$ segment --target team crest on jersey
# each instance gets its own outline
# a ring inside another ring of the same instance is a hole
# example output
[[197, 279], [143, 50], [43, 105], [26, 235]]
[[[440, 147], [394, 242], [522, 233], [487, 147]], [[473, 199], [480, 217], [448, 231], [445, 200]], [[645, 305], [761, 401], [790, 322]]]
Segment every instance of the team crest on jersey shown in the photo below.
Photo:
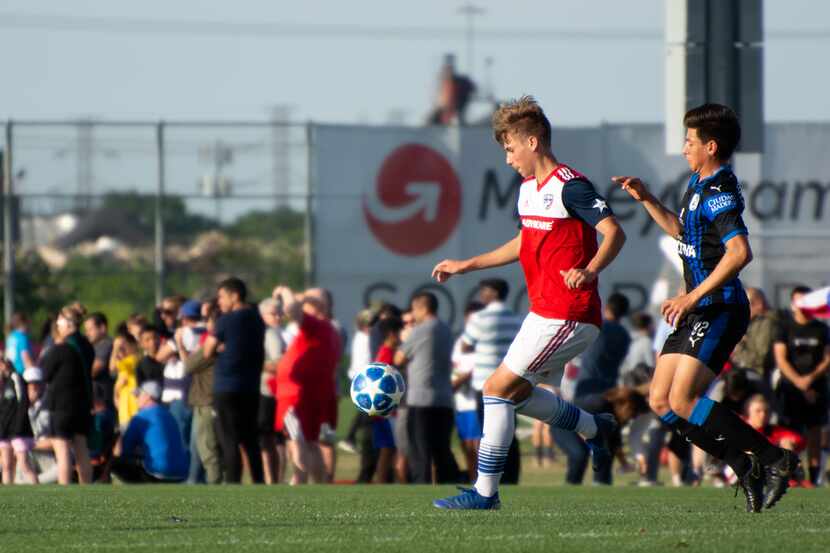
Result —
[[689, 210], [691, 211], [695, 211], [699, 204], [700, 200], [700, 195], [697, 193], [695, 193], [690, 202], [689, 206]]
[[554, 198], [553, 194], [545, 194], [543, 197], [543, 201], [544, 207], [546, 210], [550, 209], [553, 204], [554, 200]]

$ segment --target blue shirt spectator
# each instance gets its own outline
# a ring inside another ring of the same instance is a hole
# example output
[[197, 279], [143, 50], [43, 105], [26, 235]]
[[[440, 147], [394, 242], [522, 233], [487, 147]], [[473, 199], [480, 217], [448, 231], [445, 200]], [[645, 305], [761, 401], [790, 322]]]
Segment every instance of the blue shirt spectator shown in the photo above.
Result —
[[[122, 441], [122, 457], [140, 460], [146, 473], [162, 480], [183, 480], [187, 477], [189, 466], [189, 452], [184, 448], [178, 425], [166, 408], [157, 403], [157, 399], [151, 396], [144, 401], [144, 405], [130, 421]], [[150, 381], [142, 385], [140, 394], [145, 395], [149, 385], [155, 385], [159, 397], [161, 392], [157, 383]]]
[[25, 315], [21, 313], [14, 313], [10, 320], [10, 326], [11, 330], [8, 335], [6, 340], [5, 357], [11, 361], [16, 372], [21, 375], [29, 366], [33, 366], [35, 357], [32, 345], [27, 330], [28, 321]]

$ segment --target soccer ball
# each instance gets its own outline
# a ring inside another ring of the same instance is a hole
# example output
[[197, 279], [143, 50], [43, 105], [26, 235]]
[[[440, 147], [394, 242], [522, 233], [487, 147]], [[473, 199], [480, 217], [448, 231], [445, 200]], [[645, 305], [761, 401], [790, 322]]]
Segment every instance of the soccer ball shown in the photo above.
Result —
[[358, 373], [353, 380], [351, 386], [351, 399], [359, 410], [371, 416], [388, 416], [399, 404], [405, 392], [405, 382], [400, 373], [392, 366], [381, 363], [371, 363]]

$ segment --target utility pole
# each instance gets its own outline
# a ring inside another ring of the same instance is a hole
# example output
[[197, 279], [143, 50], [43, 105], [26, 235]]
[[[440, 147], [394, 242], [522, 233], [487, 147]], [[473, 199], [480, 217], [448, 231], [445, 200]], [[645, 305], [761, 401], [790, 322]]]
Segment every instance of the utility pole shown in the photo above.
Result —
[[159, 306], [164, 296], [165, 286], [165, 241], [163, 213], [165, 189], [165, 122], [158, 122], [156, 129], [156, 140], [158, 161], [157, 186], [154, 208], [155, 225], [154, 229], [155, 285], [155, 294], [156, 304]]
[[93, 125], [91, 119], [85, 119], [78, 122], [77, 131], [77, 158], [76, 162], [77, 178], [77, 198], [75, 208], [78, 211], [87, 211], [90, 205], [93, 177], [93, 154], [94, 150], [93, 139]]
[[13, 175], [12, 154], [13, 122], [7, 121], [5, 131], [5, 148], [2, 155], [3, 167], [2, 181], [3, 185], [3, 259], [4, 303], [3, 310], [5, 323], [9, 322], [14, 311], [14, 266], [13, 215]]
[[277, 104], [271, 108], [272, 168], [273, 187], [276, 209], [289, 205], [291, 188], [291, 172], [290, 168], [291, 152], [291, 133], [290, 120], [292, 108], [289, 104]]
[[484, 9], [471, 3], [463, 4], [458, 10], [458, 13], [466, 17], [466, 45], [467, 71], [469, 78], [475, 81], [474, 43], [475, 20], [476, 16], [480, 16], [486, 13]]

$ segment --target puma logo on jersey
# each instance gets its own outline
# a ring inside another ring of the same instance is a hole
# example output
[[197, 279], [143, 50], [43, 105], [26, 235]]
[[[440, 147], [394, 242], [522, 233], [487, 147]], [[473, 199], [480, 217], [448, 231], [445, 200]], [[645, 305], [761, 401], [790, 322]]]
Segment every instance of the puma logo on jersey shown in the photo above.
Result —
[[699, 340], [705, 336], [706, 332], [710, 326], [708, 321], [698, 321], [693, 325], [691, 333], [689, 338], [692, 348], [694, 348]]
[[719, 191], [717, 192], [722, 192], [722, 190], [721, 189], [723, 185], [712, 185], [711, 184], [710, 189], [715, 190]]
[[693, 246], [682, 242], [678, 242], [678, 254], [684, 257], [692, 258], [696, 258], [696, 248]]

